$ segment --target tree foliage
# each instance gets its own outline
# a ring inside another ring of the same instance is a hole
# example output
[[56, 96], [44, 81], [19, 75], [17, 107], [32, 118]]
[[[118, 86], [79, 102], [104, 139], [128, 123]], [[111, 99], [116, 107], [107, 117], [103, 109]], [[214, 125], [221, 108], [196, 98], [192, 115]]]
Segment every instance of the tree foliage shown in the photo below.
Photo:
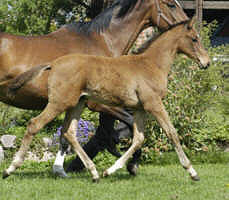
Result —
[[48, 33], [54, 30], [58, 27], [62, 25], [73, 21], [88, 20], [92, 19], [102, 11], [105, 7], [109, 6], [112, 0], [54, 0], [1, 0], [0, 5], [0, 31], [19, 34], [28, 35], [39, 35]]

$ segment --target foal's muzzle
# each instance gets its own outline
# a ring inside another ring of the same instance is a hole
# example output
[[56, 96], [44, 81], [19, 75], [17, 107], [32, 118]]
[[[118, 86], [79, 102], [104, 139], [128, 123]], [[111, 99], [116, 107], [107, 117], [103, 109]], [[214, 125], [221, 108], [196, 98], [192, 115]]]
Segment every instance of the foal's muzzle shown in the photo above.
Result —
[[198, 57], [198, 62], [201, 69], [207, 69], [210, 65], [211, 64], [211, 60], [209, 56], [207, 55], [203, 56]]
[[205, 70], [209, 68], [210, 64], [210, 62], [206, 63], [205, 65], [201, 64], [200, 63], [200, 68]]

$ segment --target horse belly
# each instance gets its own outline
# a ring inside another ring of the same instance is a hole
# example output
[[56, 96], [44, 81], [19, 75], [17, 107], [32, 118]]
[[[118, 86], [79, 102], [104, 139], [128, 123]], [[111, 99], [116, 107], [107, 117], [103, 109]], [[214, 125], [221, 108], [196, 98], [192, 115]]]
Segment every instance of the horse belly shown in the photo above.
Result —
[[122, 90], [118, 88], [117, 88], [113, 90], [105, 88], [95, 89], [95, 88], [92, 90], [87, 90], [84, 94], [89, 97], [88, 98], [97, 102], [100, 103], [112, 106], [116, 106], [133, 108], [137, 107], [139, 102], [138, 103], [138, 98], [135, 92], [134, 91]]
[[30, 81], [21, 88], [19, 90], [13, 91], [9, 90], [9, 87], [10, 81], [5, 83], [6, 84], [0, 84], [0, 101], [1, 101], [9, 105], [11, 105], [19, 108], [28, 109], [32, 109], [39, 110], [43, 109], [46, 105], [48, 101], [48, 93], [47, 82], [48, 74], [47, 72], [43, 72], [32, 80], [33, 81]]
[[135, 91], [127, 88], [126, 90], [120, 91], [119, 92], [119, 98], [122, 99], [123, 105], [123, 107], [135, 108], [138, 107], [139, 101], [137, 95]]
[[13, 96], [9, 96], [7, 92], [3, 91], [1, 91], [0, 94], [0, 101], [12, 106], [14, 106], [18, 108], [36, 110], [40, 110], [44, 109], [47, 104], [47, 98], [44, 98], [40, 96], [32, 95], [31, 95], [25, 91], [21, 91], [16, 94], [18, 95]]

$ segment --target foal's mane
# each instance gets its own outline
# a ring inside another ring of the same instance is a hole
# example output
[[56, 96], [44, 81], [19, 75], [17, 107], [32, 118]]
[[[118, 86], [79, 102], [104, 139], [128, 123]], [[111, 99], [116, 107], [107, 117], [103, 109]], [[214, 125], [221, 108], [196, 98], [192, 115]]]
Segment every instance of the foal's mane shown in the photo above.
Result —
[[117, 0], [108, 8], [107, 8], [101, 13], [92, 20], [93, 21], [87, 22], [80, 22], [74, 23], [67, 25], [65, 25], [66, 28], [79, 34], [88, 35], [89, 35], [94, 32], [99, 33], [103, 32], [105, 30], [109, 27], [111, 20], [114, 14], [113, 15], [114, 8], [115, 10], [118, 6], [119, 8], [119, 10], [115, 17], [118, 18], [124, 18], [127, 14], [131, 12], [137, 3], [138, 1], [142, 1], [139, 3], [141, 3], [145, 0]]

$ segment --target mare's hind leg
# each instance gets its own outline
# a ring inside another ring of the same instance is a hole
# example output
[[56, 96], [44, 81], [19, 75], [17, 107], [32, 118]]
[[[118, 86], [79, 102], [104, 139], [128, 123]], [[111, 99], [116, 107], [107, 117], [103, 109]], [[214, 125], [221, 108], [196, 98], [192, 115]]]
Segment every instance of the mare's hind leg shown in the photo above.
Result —
[[[73, 117], [73, 115], [68, 115], [70, 114], [66, 113], [62, 129], [61, 128], [60, 144], [58, 152], [57, 152], [55, 161], [53, 165], [53, 173], [60, 177], [67, 178], [68, 176], [64, 169], [63, 164], [64, 166], [64, 159], [67, 151], [70, 145], [69, 144], [63, 136], [64, 132], [66, 131], [69, 126], [69, 122], [72, 121]], [[77, 127], [77, 125], [73, 125], [76, 127]]]
[[129, 158], [142, 146], [144, 139], [144, 133], [143, 135], [144, 128], [144, 124], [145, 112], [143, 112], [137, 111], [134, 116], [133, 133], [133, 139], [132, 144], [128, 150], [116, 161], [114, 165], [113, 165], [102, 174], [105, 176], [107, 176], [113, 173], [117, 170], [123, 167]]
[[79, 118], [80, 120], [80, 115], [83, 109], [85, 104], [83, 100], [80, 100], [77, 106], [67, 112], [67, 118], [66, 123], [67, 125], [63, 131], [65, 137], [68, 141], [73, 147], [74, 150], [78, 155], [87, 169], [89, 169], [92, 175], [93, 179], [93, 181], [97, 181], [99, 179], [99, 175], [96, 169], [95, 165], [85, 152], [77, 140], [75, 134], [75, 130], [77, 129], [77, 125]]
[[27, 129], [21, 144], [19, 151], [16, 153], [14, 158], [11, 164], [8, 169], [3, 172], [3, 178], [5, 178], [7, 177], [18, 168], [22, 165], [27, 151], [30, 145], [33, 138], [36, 133], [48, 123], [52, 120], [59, 114], [62, 112], [58, 109], [56, 109], [55, 105], [53, 105], [49, 103], [46, 107], [44, 111], [38, 116], [30, 120], [28, 124]]
[[64, 169], [63, 164], [64, 166], [64, 160], [69, 147], [70, 147], [69, 143], [67, 142], [65, 138], [61, 136], [60, 139], [60, 144], [58, 152], [57, 152], [55, 160], [53, 166], [53, 173], [58, 176], [65, 178], [69, 177], [68, 176]]

